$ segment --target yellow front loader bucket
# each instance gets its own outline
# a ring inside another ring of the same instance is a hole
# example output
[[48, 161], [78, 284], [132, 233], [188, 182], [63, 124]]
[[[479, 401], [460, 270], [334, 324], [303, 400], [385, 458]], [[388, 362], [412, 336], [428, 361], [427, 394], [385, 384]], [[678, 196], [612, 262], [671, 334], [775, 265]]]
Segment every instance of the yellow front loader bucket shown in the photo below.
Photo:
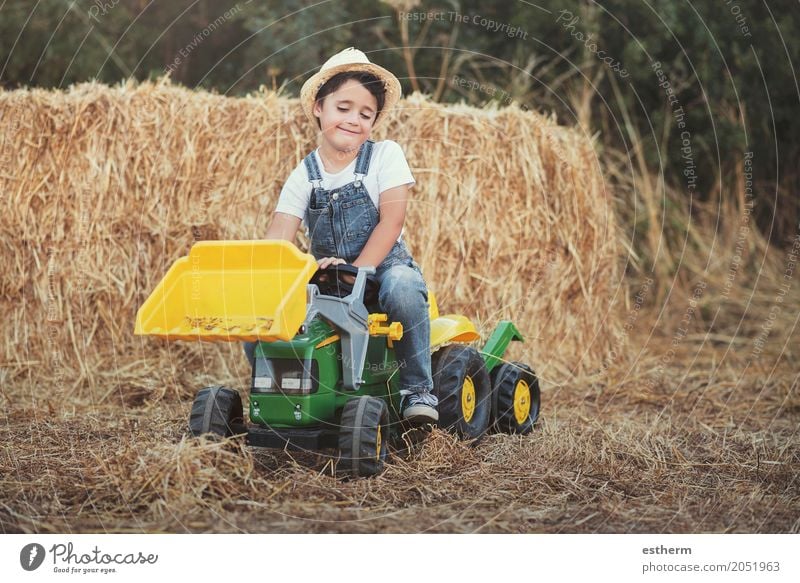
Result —
[[291, 242], [279, 240], [254, 240], [250, 241], [206, 241], [195, 243], [188, 256], [177, 260], [139, 310], [136, 317], [135, 334], [157, 336], [172, 340], [203, 341], [256, 341], [292, 340], [306, 316], [307, 284], [317, 269], [317, 263], [312, 255], [303, 253]]

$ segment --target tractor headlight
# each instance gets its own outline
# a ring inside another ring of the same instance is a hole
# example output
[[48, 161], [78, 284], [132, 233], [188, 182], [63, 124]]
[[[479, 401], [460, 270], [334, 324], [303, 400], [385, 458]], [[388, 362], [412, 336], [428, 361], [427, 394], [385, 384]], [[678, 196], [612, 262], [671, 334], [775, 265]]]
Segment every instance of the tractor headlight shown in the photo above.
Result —
[[256, 358], [251, 392], [260, 394], [271, 393], [279, 393], [296, 395], [315, 393], [318, 387], [318, 363], [313, 359], [301, 361], [288, 358]]

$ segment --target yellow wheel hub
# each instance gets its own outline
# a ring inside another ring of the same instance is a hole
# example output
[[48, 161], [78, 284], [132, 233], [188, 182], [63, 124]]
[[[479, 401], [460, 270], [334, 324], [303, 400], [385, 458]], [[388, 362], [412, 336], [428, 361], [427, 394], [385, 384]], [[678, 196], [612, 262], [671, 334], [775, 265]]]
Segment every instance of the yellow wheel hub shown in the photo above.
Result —
[[471, 377], [467, 375], [464, 380], [462, 388], [462, 415], [465, 421], [468, 422], [472, 419], [475, 411], [476, 401], [476, 394], [474, 385]]
[[382, 437], [381, 427], [380, 426], [377, 428], [376, 447], [376, 460], [380, 460], [381, 453]]
[[525, 423], [529, 416], [531, 407], [531, 395], [529, 385], [523, 380], [519, 380], [515, 386], [513, 401], [514, 414], [516, 422], [521, 425], [521, 424]]

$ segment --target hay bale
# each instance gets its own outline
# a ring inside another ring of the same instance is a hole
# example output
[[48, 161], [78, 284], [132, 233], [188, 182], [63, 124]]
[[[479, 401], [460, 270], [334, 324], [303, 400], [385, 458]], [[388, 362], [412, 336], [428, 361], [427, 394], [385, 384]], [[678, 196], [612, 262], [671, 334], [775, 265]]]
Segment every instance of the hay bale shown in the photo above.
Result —
[[[281, 186], [291, 170], [315, 144], [315, 132], [302, 115], [297, 101], [265, 91], [237, 99], [174, 86], [165, 81], [110, 87], [94, 83], [80, 84], [65, 91], [27, 90], [0, 92], [0, 118], [4, 119], [0, 147], [0, 189], [6, 202], [0, 221], [0, 255], [6, 268], [0, 274], [4, 379], [72, 398], [105, 398], [126, 387], [161, 398], [170, 386], [190, 385], [194, 374], [247, 377], [243, 358], [235, 348], [197, 345], [174, 346], [132, 336], [135, 312], [175, 259], [185, 254], [196, 239], [258, 239], [266, 232]], [[472, 318], [486, 339], [498, 319], [512, 319], [526, 338], [526, 345], [512, 348], [511, 357], [532, 362], [546, 382], [561, 383], [601, 365], [617, 320], [611, 301], [618, 284], [616, 231], [610, 200], [589, 138], [540, 115], [513, 108], [480, 110], [466, 105], [444, 106], [416, 94], [404, 100], [373, 138], [393, 139], [402, 144], [418, 182], [409, 205], [405, 235], [444, 313], [462, 313]]]

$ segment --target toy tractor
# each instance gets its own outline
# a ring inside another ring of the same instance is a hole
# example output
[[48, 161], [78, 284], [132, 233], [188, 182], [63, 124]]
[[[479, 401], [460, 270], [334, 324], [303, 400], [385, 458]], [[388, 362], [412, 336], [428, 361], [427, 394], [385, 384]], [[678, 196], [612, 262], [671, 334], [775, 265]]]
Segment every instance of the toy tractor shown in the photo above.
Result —
[[[177, 260], [137, 313], [135, 333], [173, 340], [253, 343], [249, 411], [250, 424], [245, 422], [241, 397], [236, 390], [220, 386], [205, 387], [196, 394], [189, 421], [191, 434], [246, 435], [247, 443], [253, 446], [315, 450], [337, 448], [337, 476], [370, 476], [382, 472], [390, 443], [402, 448], [402, 435], [410, 429], [400, 415], [399, 375], [392, 342], [402, 338], [402, 322], [388, 322], [377, 306], [377, 281], [372, 267], [337, 266], [320, 270], [313, 256], [302, 252], [290, 242], [277, 240], [209, 241], [195, 243], [188, 256]], [[458, 315], [440, 315], [433, 292], [429, 290], [433, 381], [438, 400], [439, 426], [465, 439], [477, 439], [489, 430], [523, 434], [530, 432], [540, 413], [540, 388], [535, 372], [525, 364], [501, 360], [510, 341], [523, 341], [513, 322], [501, 320], [481, 350], [467, 345], [481, 338], [468, 318]]]

